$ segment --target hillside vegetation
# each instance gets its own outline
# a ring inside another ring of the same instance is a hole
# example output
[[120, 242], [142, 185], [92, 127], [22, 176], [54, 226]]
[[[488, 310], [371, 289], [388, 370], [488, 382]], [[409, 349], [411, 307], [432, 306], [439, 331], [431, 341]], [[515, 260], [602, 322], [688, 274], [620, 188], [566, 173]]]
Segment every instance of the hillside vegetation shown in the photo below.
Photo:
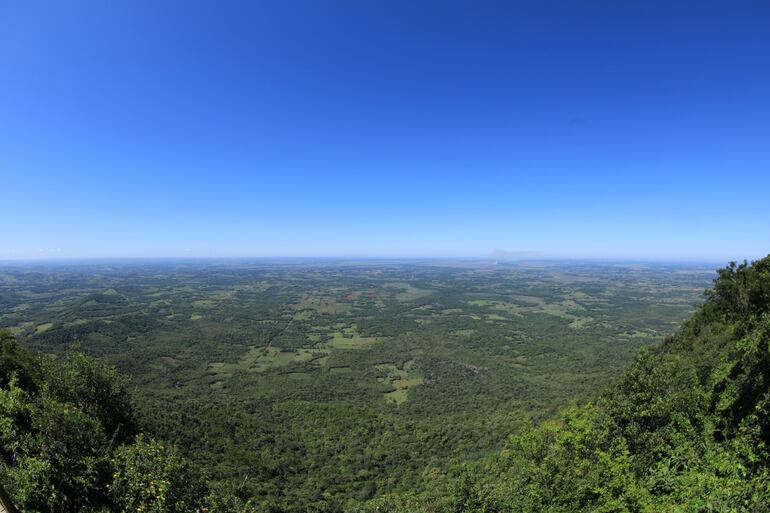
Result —
[[252, 511], [247, 504], [239, 502], [233, 496], [214, 491], [206, 485], [206, 474], [181, 455], [178, 449], [139, 433], [138, 423], [125, 379], [112, 368], [79, 352], [72, 352], [59, 362], [32, 355], [17, 345], [7, 332], [0, 332], [0, 482], [22, 512], [191, 512], [206, 509], [213, 511]]

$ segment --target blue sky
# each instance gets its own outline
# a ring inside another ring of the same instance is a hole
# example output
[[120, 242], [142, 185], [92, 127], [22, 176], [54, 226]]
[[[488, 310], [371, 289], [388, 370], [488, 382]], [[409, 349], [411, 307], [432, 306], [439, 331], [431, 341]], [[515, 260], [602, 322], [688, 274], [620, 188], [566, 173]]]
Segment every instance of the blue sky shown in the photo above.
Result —
[[0, 259], [167, 256], [488, 256], [497, 248], [539, 257], [726, 260], [761, 257], [770, 251], [770, 2], [464, 1], [182, 1], [46, 2], [0, 1]]

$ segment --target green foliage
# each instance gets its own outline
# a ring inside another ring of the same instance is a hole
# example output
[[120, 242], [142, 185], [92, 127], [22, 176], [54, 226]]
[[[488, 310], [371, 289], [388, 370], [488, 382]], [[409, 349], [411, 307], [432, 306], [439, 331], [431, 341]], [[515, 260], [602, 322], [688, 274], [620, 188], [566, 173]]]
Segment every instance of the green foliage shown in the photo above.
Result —
[[576, 511], [621, 512], [637, 511], [644, 494], [633, 480], [633, 461], [625, 440], [610, 433], [610, 426], [602, 411], [590, 405], [580, 409], [571, 409], [563, 412], [558, 420], [548, 421], [535, 430], [514, 436], [503, 454], [500, 464], [505, 470], [505, 479], [496, 487], [497, 500], [509, 510], [526, 511], [572, 512]]
[[113, 367], [89, 357], [78, 351], [65, 354], [63, 361], [47, 365], [46, 393], [60, 401], [73, 404], [99, 421], [107, 436], [115, 443], [122, 443], [135, 434], [137, 429], [132, 401], [128, 389], [128, 380]]
[[699, 385], [695, 371], [687, 359], [677, 354], [669, 354], [654, 350], [642, 351], [605, 396], [602, 404], [611, 418], [618, 435], [628, 442], [629, 449], [635, 456], [635, 463], [641, 469], [647, 468], [678, 448], [692, 445], [701, 437], [708, 405], [708, 395]]
[[755, 319], [770, 311], [770, 259], [766, 258], [749, 264], [745, 261], [739, 265], [732, 261], [726, 268], [718, 270], [718, 277], [715, 281], [713, 289], [708, 292], [709, 300], [706, 310], [715, 313], [721, 317], [739, 323], [750, 322]]
[[9, 332], [0, 330], [0, 387], [4, 387], [8, 386], [11, 379], [15, 378], [18, 385], [27, 388], [33, 387], [36, 380], [36, 375], [39, 370], [36, 362], [28, 352], [20, 348]]
[[770, 314], [764, 312], [758, 319], [754, 319], [750, 328], [736, 343], [728, 360], [719, 367], [712, 378], [713, 385], [712, 398], [712, 409], [717, 418], [718, 437], [734, 437], [748, 430], [764, 445], [765, 455], [770, 444], [770, 353], [767, 348], [770, 341]]
[[150, 513], [193, 513], [197, 511], [206, 492], [203, 480], [192, 463], [181, 455], [175, 448], [153, 440], [148, 440], [140, 435], [134, 444], [123, 446], [116, 451], [113, 459], [114, 467], [113, 480], [110, 486], [110, 495], [121, 513], [145, 512]]
[[451, 484], [449, 488], [450, 496], [450, 503], [447, 508], [456, 513], [495, 513], [501, 510], [499, 506], [490, 495], [490, 491], [484, 483], [476, 478], [475, 469], [465, 464], [461, 469], [459, 475]]
[[[32, 362], [31, 356], [20, 350], [14, 353], [18, 358], [14, 365], [5, 366], [13, 370], [2, 379], [8, 384], [0, 390], [0, 452], [3, 456], [0, 466], [0, 474], [10, 493], [26, 511], [94, 511], [105, 505], [104, 497], [99, 492], [107, 473], [108, 445], [101, 422], [71, 402], [62, 401], [50, 391], [45, 370], [48, 366], [40, 361]], [[23, 387], [17, 376], [30, 366], [42, 370], [35, 374], [39, 381], [29, 381]]]
[[[61, 513], [121, 511], [191, 512], [201, 505], [207, 492], [191, 464], [179, 456], [177, 450], [141, 437], [135, 444], [125, 438], [137, 426], [126, 382], [113, 368], [78, 353], [73, 353], [58, 361], [48, 361], [36, 358], [17, 346], [7, 333], [0, 333], [1, 347], [0, 386], [0, 480], [21, 511], [29, 513]], [[158, 482], [169, 483], [167, 488], [154, 486]]]

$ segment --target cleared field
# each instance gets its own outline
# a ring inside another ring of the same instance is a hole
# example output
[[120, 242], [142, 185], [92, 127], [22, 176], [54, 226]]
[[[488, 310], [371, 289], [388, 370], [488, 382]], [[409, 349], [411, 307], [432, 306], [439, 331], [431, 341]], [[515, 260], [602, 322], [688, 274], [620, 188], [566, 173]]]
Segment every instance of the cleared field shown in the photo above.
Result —
[[251, 347], [248, 352], [235, 363], [220, 362], [216, 361], [209, 362], [207, 366], [209, 374], [213, 376], [216, 381], [225, 381], [233, 376], [238, 372], [266, 372], [270, 370], [309, 363], [321, 365], [328, 353], [322, 350], [300, 348], [291, 350], [286, 350], [274, 347]]
[[303, 298], [292, 307], [297, 310], [309, 310], [318, 314], [335, 315], [344, 314], [350, 312], [353, 307], [349, 302], [342, 301], [338, 301], [336, 297], [332, 296], [320, 296], [310, 295]]
[[429, 289], [419, 288], [407, 282], [387, 282], [382, 285], [387, 289], [391, 289], [394, 298], [399, 301], [413, 301], [430, 295], [434, 292]]
[[378, 341], [378, 337], [364, 337], [359, 334], [355, 325], [344, 328], [340, 331], [336, 331], [332, 333], [332, 339], [325, 344], [325, 347], [332, 349], [362, 349], [376, 344]]
[[380, 364], [375, 367], [380, 371], [387, 374], [379, 380], [389, 383], [394, 389], [383, 394], [386, 400], [400, 405], [408, 399], [408, 392], [410, 388], [423, 384], [424, 380], [414, 360], [409, 360], [400, 368], [393, 364]]
[[48, 323], [44, 323], [37, 326], [36, 329], [36, 334], [39, 334], [43, 333], [47, 331], [53, 327], [53, 323], [49, 322]]

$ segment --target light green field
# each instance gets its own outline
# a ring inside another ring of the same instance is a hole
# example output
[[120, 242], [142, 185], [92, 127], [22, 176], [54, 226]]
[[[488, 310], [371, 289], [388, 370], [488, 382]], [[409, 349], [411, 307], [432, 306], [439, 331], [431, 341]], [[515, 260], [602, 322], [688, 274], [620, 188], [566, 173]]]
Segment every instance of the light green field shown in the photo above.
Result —
[[172, 367], [175, 367], [179, 365], [180, 361], [176, 358], [169, 356], [163, 356], [159, 358], [162, 362]]
[[586, 327], [593, 319], [592, 317], [576, 317], [571, 323], [570, 321], [569, 327], [574, 330], [580, 330]]
[[525, 356], [521, 355], [514, 358], [513, 363], [514, 365], [522, 367], [526, 365], [527, 363], [527, 359]]
[[333, 296], [304, 296], [299, 302], [294, 305], [294, 308], [300, 311], [309, 310], [322, 314], [337, 315], [348, 313], [352, 310], [352, 304], [345, 302], [338, 302]]
[[468, 302], [469, 305], [478, 306], [487, 306], [494, 310], [515, 316], [520, 317], [524, 308], [514, 303], [492, 300], [484, 300], [480, 299], [478, 300], [472, 300]]
[[[527, 314], [534, 313], [541, 313], [565, 319], [570, 321], [569, 327], [574, 330], [581, 330], [594, 319], [589, 316], [576, 315], [574, 312], [586, 311], [585, 307], [578, 303], [572, 298], [565, 299], [559, 302], [548, 302], [539, 297], [524, 295], [514, 295], [510, 297], [519, 303], [508, 302], [486, 299], [477, 299], [468, 301], [468, 305], [487, 307], [498, 312], [515, 317], [522, 317]], [[499, 314], [485, 314], [485, 319], [493, 321], [508, 320]]]
[[49, 322], [48, 323], [44, 323], [37, 326], [36, 329], [36, 334], [44, 333], [53, 327], [53, 323]]
[[423, 384], [423, 379], [414, 360], [410, 360], [404, 363], [403, 368], [399, 369], [395, 364], [380, 364], [376, 366], [377, 369], [386, 373], [386, 377], [380, 379], [389, 383], [395, 388], [391, 391], [383, 394], [386, 400], [398, 404], [405, 402], [408, 398], [408, 392], [411, 387], [417, 386]]
[[238, 371], [265, 372], [271, 369], [287, 367], [293, 365], [311, 362], [317, 365], [323, 365], [327, 356], [327, 352], [323, 350], [301, 348], [287, 351], [274, 347], [253, 347], [235, 363], [219, 362], [208, 362], [208, 370], [218, 381], [231, 377]]
[[197, 300], [192, 302], [191, 304], [194, 308], [205, 309], [211, 309], [216, 307], [219, 305], [219, 301], [207, 299], [208, 300]]
[[386, 288], [397, 289], [401, 290], [393, 295], [397, 301], [413, 301], [427, 296], [433, 293], [433, 291], [428, 289], [422, 289], [405, 282], [388, 282], [383, 285]]
[[298, 349], [290, 351], [283, 351], [277, 348], [271, 347], [269, 348], [255, 348], [249, 351], [245, 357], [240, 360], [237, 365], [245, 366], [249, 369], [257, 371], [264, 371], [271, 368], [288, 366], [297, 363], [309, 362], [314, 356], [318, 356], [319, 351], [307, 349]]
[[618, 334], [617, 336], [627, 339], [644, 339], [657, 337], [655, 333], [651, 331], [631, 330], [633, 331], [628, 331]]
[[377, 337], [363, 337], [358, 334], [355, 324], [353, 326], [344, 328], [340, 331], [336, 331], [331, 334], [333, 338], [328, 342], [326, 343], [326, 347], [333, 349], [360, 349], [372, 346], [378, 342]]

